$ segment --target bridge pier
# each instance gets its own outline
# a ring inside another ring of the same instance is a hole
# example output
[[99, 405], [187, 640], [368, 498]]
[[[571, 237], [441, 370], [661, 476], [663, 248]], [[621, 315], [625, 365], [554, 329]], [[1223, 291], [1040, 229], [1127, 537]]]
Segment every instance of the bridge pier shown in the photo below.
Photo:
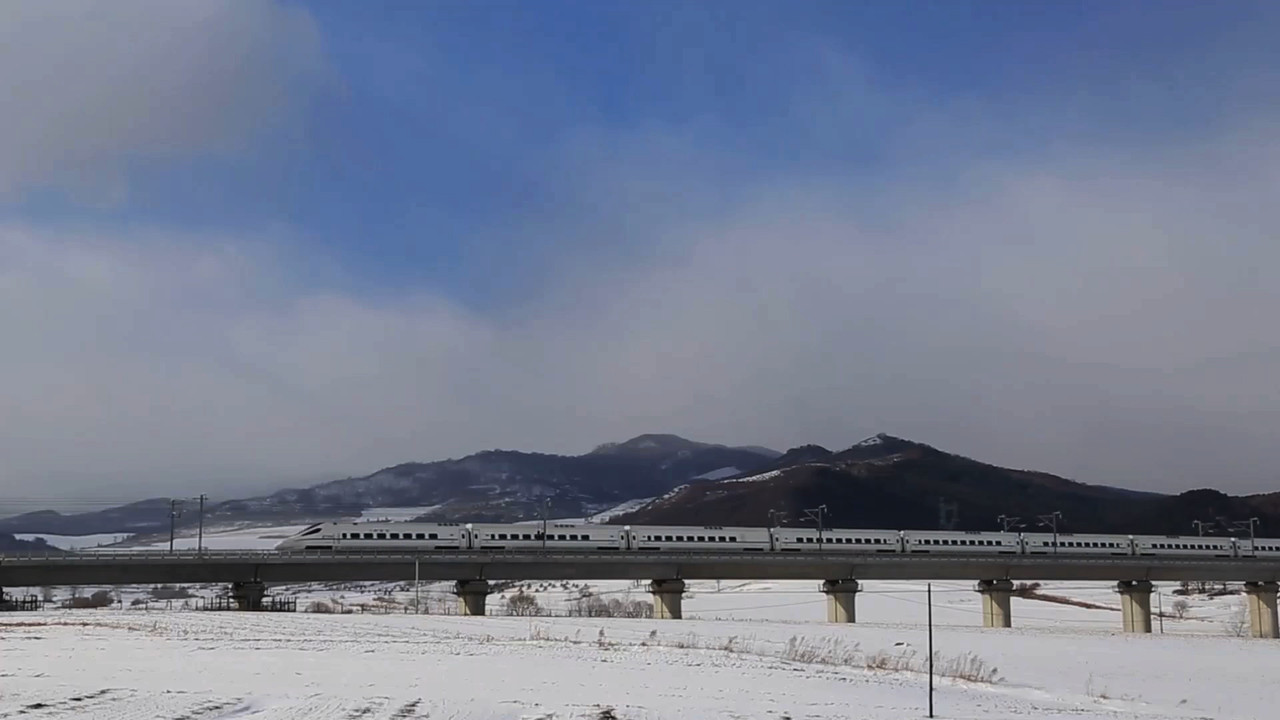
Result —
[[459, 614], [466, 616], [484, 616], [486, 612], [486, 599], [491, 590], [489, 583], [485, 580], [464, 580], [455, 582], [455, 592], [459, 599]]
[[827, 597], [827, 621], [831, 623], [852, 623], [856, 622], [855, 601], [856, 595], [860, 590], [860, 584], [855, 579], [847, 579], [843, 580], [828, 580], [823, 582], [822, 591]]
[[1280, 613], [1278, 613], [1277, 594], [1280, 589], [1280, 582], [1246, 582], [1244, 588], [1249, 614], [1251, 636], [1257, 638], [1280, 639]]
[[1144, 580], [1137, 581], [1120, 581], [1117, 586], [1117, 591], [1120, 595], [1123, 624], [1123, 630], [1127, 633], [1152, 633], [1151, 598], [1153, 587], [1151, 582]]
[[991, 628], [1012, 628], [1011, 601], [1014, 586], [1011, 580], [1002, 580], [983, 580], [978, 582], [976, 589], [982, 596], [983, 616], [984, 627]]
[[667, 580], [652, 580], [649, 587], [654, 599], [654, 617], [658, 619], [668, 619], [677, 620], [682, 618], [682, 596], [686, 586], [684, 580], [678, 579], [669, 579]]
[[264, 583], [257, 581], [236, 581], [231, 584], [230, 596], [236, 604], [238, 609], [242, 611], [260, 611], [263, 605], [263, 601], [266, 592]]

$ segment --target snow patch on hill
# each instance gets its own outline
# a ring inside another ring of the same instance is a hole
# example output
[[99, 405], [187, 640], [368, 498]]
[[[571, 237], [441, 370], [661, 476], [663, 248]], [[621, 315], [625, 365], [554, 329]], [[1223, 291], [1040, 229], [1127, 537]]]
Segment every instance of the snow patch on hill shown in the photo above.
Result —
[[638, 510], [654, 500], [656, 498], [640, 498], [627, 501], [604, 511], [592, 515], [586, 519], [587, 522], [594, 523], [604, 523], [617, 516]]
[[715, 481], [730, 477], [741, 472], [737, 467], [724, 467], [695, 476], [691, 479], [698, 480], [706, 480]]
[[409, 507], [383, 507], [369, 508], [362, 511], [358, 521], [365, 522], [406, 522], [441, 508], [443, 504], [429, 506]]
[[782, 474], [782, 470], [775, 470], [764, 473], [741, 478], [720, 481], [723, 483], [746, 483], [766, 481], [777, 477]]

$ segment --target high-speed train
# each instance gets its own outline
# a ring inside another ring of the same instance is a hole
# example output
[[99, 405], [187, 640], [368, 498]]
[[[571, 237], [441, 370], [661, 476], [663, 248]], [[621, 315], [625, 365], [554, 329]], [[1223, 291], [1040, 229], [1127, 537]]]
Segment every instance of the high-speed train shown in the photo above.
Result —
[[868, 530], [789, 528], [695, 526], [634, 526], [549, 523], [544, 536], [543, 524], [426, 523], [404, 522], [332, 522], [313, 525], [276, 545], [280, 551], [325, 551], [348, 552], [387, 551], [434, 552], [478, 550], [509, 551], [563, 550], [637, 552], [763, 552], [775, 553], [804, 552], [851, 553], [1058, 555], [1252, 557], [1280, 558], [1280, 539], [1215, 537], [1042, 533]]

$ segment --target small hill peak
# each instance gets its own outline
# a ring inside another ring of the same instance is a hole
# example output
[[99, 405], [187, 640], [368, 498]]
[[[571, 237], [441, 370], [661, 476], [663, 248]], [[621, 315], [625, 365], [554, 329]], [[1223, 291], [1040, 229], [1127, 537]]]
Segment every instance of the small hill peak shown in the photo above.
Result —
[[660, 455], [691, 451], [711, 447], [707, 444], [689, 440], [674, 434], [651, 433], [639, 435], [623, 442], [617, 443], [606, 443], [595, 448], [590, 454]]

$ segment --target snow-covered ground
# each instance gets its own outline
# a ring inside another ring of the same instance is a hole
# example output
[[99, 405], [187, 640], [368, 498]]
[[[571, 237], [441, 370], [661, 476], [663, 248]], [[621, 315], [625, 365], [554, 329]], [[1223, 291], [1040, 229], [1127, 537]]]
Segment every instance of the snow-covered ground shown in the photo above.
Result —
[[[404, 614], [415, 592], [411, 583], [335, 584], [272, 588], [274, 594], [297, 593], [301, 607], [318, 599], [368, 611], [354, 614], [254, 614], [128, 609], [18, 613], [0, 617], [0, 718], [372, 718], [464, 718], [469, 720], [755, 718], [763, 720], [922, 717], [925, 705], [926, 594], [922, 583], [868, 582], [858, 598], [858, 625], [826, 625], [824, 600], [812, 582], [690, 582], [683, 621], [562, 617], [465, 617]], [[1013, 630], [982, 629], [979, 598], [966, 583], [933, 583], [937, 668], [977, 679], [942, 678], [935, 698], [940, 718], [1273, 718], [1280, 644], [1236, 637], [1241, 597], [1191, 598], [1184, 619], [1165, 619], [1165, 634], [1123, 635], [1114, 592], [1106, 584], [1047, 584], [1042, 591], [1102, 607], [1088, 608], [1015, 598]], [[626, 582], [578, 584], [529, 582], [520, 587], [547, 608], [562, 611], [586, 590], [603, 598], [648, 599], [643, 589]], [[456, 605], [445, 583], [419, 587], [425, 609], [447, 613]], [[518, 588], [509, 588], [488, 603], [498, 613]], [[1174, 597], [1164, 587], [1161, 599], [1168, 613]]]
[[49, 545], [66, 550], [72, 550], [87, 549], [110, 545], [128, 540], [132, 536], [128, 533], [107, 533], [75, 536], [34, 533], [19, 533], [14, 536], [21, 540], [34, 540], [42, 537]]
[[[202, 539], [204, 547], [211, 550], [272, 550], [282, 540], [306, 528], [305, 524], [284, 526], [259, 527], [207, 528]], [[184, 529], [184, 534], [174, 539], [174, 549], [188, 550], [195, 549], [198, 543], [198, 535], [188, 529]], [[130, 545], [134, 549], [167, 549], [169, 545], [168, 537]]]
[[[492, 618], [459, 618], [450, 583], [317, 583], [270, 588], [272, 595], [296, 597], [300, 611], [318, 605], [349, 614], [248, 614], [197, 612], [201, 599], [226, 592], [220, 585], [189, 586], [194, 598], [156, 599], [152, 587], [112, 588], [116, 605], [102, 610], [48, 610], [0, 615], [0, 718], [184, 718], [290, 718], [396, 720], [427, 717], [475, 720], [664, 719], [809, 719], [922, 717], [925, 706], [926, 585], [919, 582], [865, 582], [857, 600], [857, 625], [825, 624], [825, 599], [814, 582], [689, 582], [683, 621], [566, 617], [584, 595], [626, 602], [650, 599], [642, 583], [619, 581], [579, 583], [531, 581], [503, 588], [488, 599]], [[1041, 592], [1076, 604], [1013, 598], [1013, 630], [982, 629], [980, 599], [970, 583], [936, 582], [932, 583], [936, 665], [948, 676], [939, 681], [935, 704], [942, 718], [1271, 718], [1279, 696], [1280, 644], [1240, 637], [1246, 627], [1241, 595], [1175, 597], [1173, 584], [1160, 587], [1152, 605], [1168, 614], [1153, 635], [1124, 635], [1114, 586], [1107, 583], [1046, 583]], [[218, 549], [266, 549], [303, 527], [206, 528], [205, 546]], [[551, 617], [502, 617], [512, 596], [532, 596]], [[8, 589], [10, 594], [43, 594], [56, 602], [98, 587]], [[181, 537], [175, 545], [194, 548], [195, 537]]]
[[712, 480], [713, 481], [733, 476], [741, 472], [737, 467], [729, 466], [713, 470], [693, 477], [692, 479]]
[[[606, 523], [614, 517], [637, 510], [656, 499], [652, 497], [635, 499], [624, 502], [606, 510], [592, 515], [585, 520], [594, 523]], [[558, 519], [557, 522], [563, 522]]]
[[434, 506], [370, 508], [363, 511], [357, 521], [372, 522], [400, 522], [411, 521], [418, 517], [443, 507], [443, 505], [432, 505]]

